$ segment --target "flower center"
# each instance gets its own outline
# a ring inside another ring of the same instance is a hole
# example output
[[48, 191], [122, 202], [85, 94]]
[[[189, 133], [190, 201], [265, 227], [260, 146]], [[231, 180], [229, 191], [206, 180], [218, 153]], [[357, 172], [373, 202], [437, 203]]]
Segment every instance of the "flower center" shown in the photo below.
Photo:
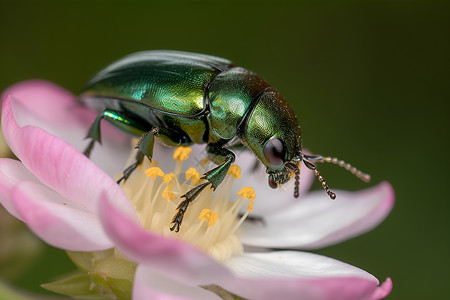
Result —
[[[142, 165], [133, 172], [126, 182], [121, 184], [123, 189], [133, 204], [142, 225], [145, 229], [157, 232], [164, 236], [176, 237], [184, 240], [208, 253], [213, 257], [219, 260], [224, 260], [234, 254], [243, 252], [243, 247], [238, 237], [240, 226], [252, 210], [255, 193], [251, 187], [242, 188], [237, 195], [230, 195], [233, 181], [240, 178], [240, 168], [236, 165], [232, 165], [225, 179], [214, 192], [207, 188], [190, 204], [186, 212], [179, 233], [170, 230], [172, 220], [176, 213], [177, 207], [182, 200], [181, 196], [198, 184], [204, 182], [200, 175], [205, 171], [207, 160], [203, 160], [197, 168], [191, 167], [185, 172], [181, 172], [183, 161], [187, 159], [192, 151], [190, 147], [177, 147], [174, 152], [173, 157], [176, 162], [174, 170], [162, 170], [155, 159], [151, 163], [146, 159]], [[247, 203], [250, 199], [246, 212], [242, 214], [241, 207]]]

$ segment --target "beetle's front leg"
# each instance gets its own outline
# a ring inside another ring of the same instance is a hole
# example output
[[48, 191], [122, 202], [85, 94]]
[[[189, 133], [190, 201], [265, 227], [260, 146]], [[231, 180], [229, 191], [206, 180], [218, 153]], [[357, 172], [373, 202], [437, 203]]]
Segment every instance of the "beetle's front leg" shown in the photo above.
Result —
[[180, 228], [183, 218], [189, 204], [211, 183], [211, 188], [215, 190], [225, 178], [231, 165], [235, 159], [235, 155], [230, 150], [226, 149], [221, 146], [214, 144], [209, 144], [206, 149], [209, 159], [215, 163], [220, 165], [219, 166], [207, 172], [203, 175], [202, 179], [206, 179], [208, 182], [203, 183], [196, 186], [190, 190], [185, 194], [180, 197], [185, 198], [177, 207], [177, 213], [174, 217], [172, 221], [173, 225], [170, 229], [173, 231], [178, 232]]

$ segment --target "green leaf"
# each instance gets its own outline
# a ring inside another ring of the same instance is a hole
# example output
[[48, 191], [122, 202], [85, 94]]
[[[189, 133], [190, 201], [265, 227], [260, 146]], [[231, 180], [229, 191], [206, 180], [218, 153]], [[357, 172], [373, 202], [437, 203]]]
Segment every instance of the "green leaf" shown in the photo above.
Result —
[[109, 250], [90, 252], [78, 252], [66, 251], [66, 252], [69, 257], [79, 269], [83, 272], [88, 273], [93, 267], [96, 261], [99, 260], [104, 259], [113, 255], [114, 255], [114, 250], [112, 249], [107, 249]]
[[[85, 274], [80, 272], [76, 272], [75, 274], [68, 275], [64, 278], [60, 280], [56, 281], [52, 283], [42, 284], [41, 287], [56, 293], [62, 294], [75, 297], [80, 296], [92, 296], [96, 295], [98, 296], [102, 295], [100, 290], [93, 283], [90, 277]], [[100, 298], [103, 299], [109, 299], [107, 298]]]
[[14, 290], [8, 286], [4, 283], [0, 281], [0, 299], [17, 300], [31, 300], [31, 297], [28, 297], [23, 295], [19, 292]]
[[107, 288], [115, 294], [119, 300], [124, 300], [131, 299], [132, 289], [136, 265], [136, 264], [125, 259], [117, 258], [112, 256], [105, 259], [96, 261], [95, 266], [89, 274], [95, 282], [103, 288]]

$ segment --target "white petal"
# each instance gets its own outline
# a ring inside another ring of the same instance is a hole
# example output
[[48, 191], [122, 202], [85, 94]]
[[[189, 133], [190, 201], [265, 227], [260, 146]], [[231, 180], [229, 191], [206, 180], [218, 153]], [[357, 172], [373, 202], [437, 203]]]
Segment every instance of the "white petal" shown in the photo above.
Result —
[[267, 247], [284, 248], [297, 247], [305, 249], [310, 249], [322, 247], [342, 241], [368, 231], [379, 224], [389, 213], [393, 206], [395, 197], [391, 184], [384, 182], [372, 188], [356, 192], [336, 191], [337, 197], [333, 202], [323, 191], [312, 192], [295, 204], [287, 207], [282, 211], [264, 217], [264, 224], [257, 222], [252, 223], [246, 222], [243, 226], [243, 234], [241, 241], [248, 245]]
[[221, 298], [215, 294], [200, 287], [192, 285], [188, 285], [175, 281], [174, 279], [168, 278], [149, 269], [144, 266], [139, 265], [136, 271], [135, 279], [133, 289], [133, 300], [145, 300], [149, 299], [168, 300], [185, 300], [190, 299], [219, 300]]
[[[232, 191], [231, 195], [235, 195], [242, 188], [248, 186], [252, 187], [255, 191], [256, 197], [253, 209], [254, 209], [253, 215], [258, 216], [264, 216], [298, 201], [300, 200], [293, 197], [294, 187], [294, 179], [283, 185], [282, 185], [280, 189], [271, 189], [268, 184], [268, 176], [266, 172], [266, 168], [258, 161], [252, 152], [248, 151], [242, 151], [240, 152], [236, 152], [236, 164], [241, 167], [241, 179], [235, 181], [232, 187]], [[306, 194], [313, 182], [314, 178], [313, 172], [303, 167], [300, 174], [300, 197]], [[256, 170], [255, 167], [256, 161], [258, 163]]]
[[284, 251], [286, 252], [256, 253], [233, 257], [224, 263], [232, 269], [236, 277], [234, 281], [223, 282], [221, 286], [227, 290], [240, 296], [250, 299], [268, 300], [275, 299], [322, 300], [364, 300], [375, 299], [373, 295], [387, 295], [389, 291], [382, 293], [381, 289], [386, 290], [386, 287], [378, 287], [378, 280], [370, 274], [362, 270], [334, 259], [310, 253]]

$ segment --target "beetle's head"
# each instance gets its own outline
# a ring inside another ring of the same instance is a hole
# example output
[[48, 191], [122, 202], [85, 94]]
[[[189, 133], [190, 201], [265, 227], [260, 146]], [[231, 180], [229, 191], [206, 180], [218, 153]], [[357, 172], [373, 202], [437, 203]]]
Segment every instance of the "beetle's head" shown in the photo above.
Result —
[[261, 95], [257, 103], [248, 117], [247, 121], [242, 137], [243, 143], [251, 150], [266, 167], [266, 171], [268, 174], [268, 182], [270, 187], [275, 188], [293, 178], [297, 181], [294, 196], [298, 197], [299, 165], [302, 160], [302, 147], [300, 127], [293, 111], [284, 98], [274, 88], [267, 88]]
[[294, 113], [283, 97], [274, 89], [270, 87], [264, 90], [255, 106], [246, 120], [246, 125], [241, 135], [242, 142], [251, 150], [266, 167], [266, 171], [268, 174], [268, 183], [271, 188], [276, 188], [294, 178], [295, 182], [294, 197], [299, 197], [299, 186], [300, 164], [303, 163], [308, 169], [312, 170], [329, 196], [333, 199], [337, 196], [330, 189], [325, 180], [314, 164], [314, 162], [325, 162], [335, 164], [345, 168], [357, 177], [366, 182], [370, 182], [370, 175], [362, 172], [344, 161], [337, 158], [325, 157], [318, 155], [307, 155], [302, 152], [302, 142], [300, 128]]

